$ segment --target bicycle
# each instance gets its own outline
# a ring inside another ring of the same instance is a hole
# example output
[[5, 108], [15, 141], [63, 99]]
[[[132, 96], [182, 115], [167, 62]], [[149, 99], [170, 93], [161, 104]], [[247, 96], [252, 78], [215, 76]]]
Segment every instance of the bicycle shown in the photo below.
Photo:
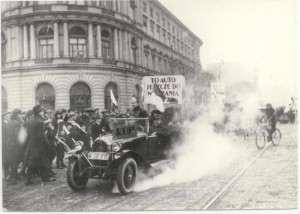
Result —
[[[269, 136], [269, 132], [266, 130], [266, 126], [268, 125], [268, 123], [264, 124], [260, 124], [259, 122], [256, 133], [256, 144], [257, 148], [262, 149], [265, 147], [266, 139], [267, 138], [268, 140]], [[277, 127], [276, 130], [272, 133], [272, 137], [271, 141], [274, 146], [278, 146], [280, 142], [281, 138], [281, 133], [279, 129]]]

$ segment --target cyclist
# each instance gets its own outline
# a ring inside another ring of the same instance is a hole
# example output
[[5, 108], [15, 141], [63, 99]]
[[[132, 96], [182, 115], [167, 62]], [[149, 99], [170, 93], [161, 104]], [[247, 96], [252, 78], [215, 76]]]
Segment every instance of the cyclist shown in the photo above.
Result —
[[275, 111], [271, 104], [269, 103], [267, 103], [265, 108], [261, 108], [263, 115], [259, 122], [260, 124], [265, 125], [266, 125], [265, 127], [268, 133], [268, 141], [271, 141], [272, 139], [272, 135], [275, 130], [276, 130], [276, 126], [277, 120], [275, 115]]

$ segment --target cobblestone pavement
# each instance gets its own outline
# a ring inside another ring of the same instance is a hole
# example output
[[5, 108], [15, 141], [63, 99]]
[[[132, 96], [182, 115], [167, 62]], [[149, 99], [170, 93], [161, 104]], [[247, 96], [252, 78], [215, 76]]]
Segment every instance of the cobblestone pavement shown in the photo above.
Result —
[[298, 155], [297, 150], [297, 126], [286, 125], [284, 126], [279, 126], [283, 134], [281, 144], [276, 147], [271, 144], [261, 156], [255, 161], [241, 178], [215, 205], [212, 209], [290, 209], [297, 208], [298, 201], [297, 192], [297, 159]]
[[[140, 192], [134, 192], [125, 196], [112, 191], [114, 184], [112, 183], [98, 180], [89, 180], [86, 190], [79, 192], [74, 192], [68, 186], [66, 180], [66, 169], [58, 170], [57, 181], [50, 183], [42, 184], [39, 179], [35, 180], [36, 184], [29, 186], [24, 186], [24, 179], [14, 186], [8, 185], [3, 181], [3, 206], [5, 210], [12, 211], [107, 211], [130, 210], [200, 210], [260, 151], [256, 148], [253, 136], [245, 140], [239, 137], [232, 141], [232, 145], [236, 150], [234, 159], [231, 164], [218, 170], [217, 173], [206, 175], [192, 182], [174, 184], [153, 188]], [[220, 200], [212, 209], [258, 209], [291, 208], [297, 208], [297, 126], [286, 125], [278, 127], [282, 130], [283, 137], [282, 141], [278, 147], [270, 146], [239, 180]], [[197, 168], [195, 164], [195, 170], [202, 170]]]

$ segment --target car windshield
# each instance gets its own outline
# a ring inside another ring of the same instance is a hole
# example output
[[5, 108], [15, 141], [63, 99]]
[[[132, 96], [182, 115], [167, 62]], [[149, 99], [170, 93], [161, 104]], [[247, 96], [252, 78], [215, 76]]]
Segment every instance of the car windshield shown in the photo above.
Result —
[[111, 118], [109, 121], [110, 127], [112, 131], [114, 140], [115, 139], [137, 137], [139, 132], [143, 132], [147, 134], [149, 129], [149, 122], [148, 118]]

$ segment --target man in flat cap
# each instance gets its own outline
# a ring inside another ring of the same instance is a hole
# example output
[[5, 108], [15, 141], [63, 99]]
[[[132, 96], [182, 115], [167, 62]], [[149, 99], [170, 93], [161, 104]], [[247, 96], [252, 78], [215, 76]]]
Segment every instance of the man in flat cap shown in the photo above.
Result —
[[41, 178], [43, 182], [54, 181], [54, 178], [49, 178], [47, 169], [49, 165], [49, 143], [45, 133], [46, 132], [44, 122], [44, 111], [40, 105], [33, 106], [34, 119], [29, 122], [28, 127], [29, 140], [28, 145], [29, 146], [27, 164], [28, 168], [27, 173], [27, 180], [25, 184], [28, 185], [33, 184], [32, 179], [32, 174], [39, 170]]

